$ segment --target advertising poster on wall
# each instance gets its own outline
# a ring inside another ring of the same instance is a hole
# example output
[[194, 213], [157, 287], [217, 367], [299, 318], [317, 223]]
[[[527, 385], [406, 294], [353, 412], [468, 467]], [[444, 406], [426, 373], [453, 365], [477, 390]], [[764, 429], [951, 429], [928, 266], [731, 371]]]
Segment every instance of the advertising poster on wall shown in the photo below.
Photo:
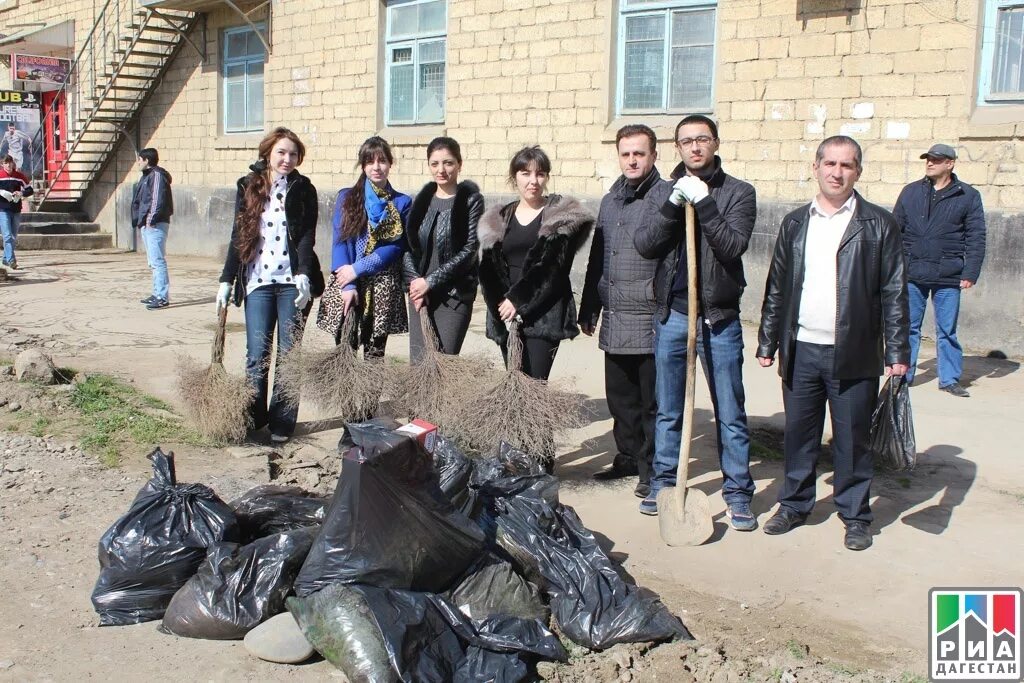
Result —
[[0, 157], [10, 154], [15, 161], [17, 168], [30, 177], [42, 176], [44, 154], [43, 141], [39, 133], [41, 124], [40, 111], [40, 97], [38, 93], [0, 90]]
[[68, 77], [71, 67], [71, 60], [45, 56], [13, 54], [11, 66], [15, 87], [24, 88], [29, 84], [37, 84], [44, 90], [53, 89], [62, 85]]

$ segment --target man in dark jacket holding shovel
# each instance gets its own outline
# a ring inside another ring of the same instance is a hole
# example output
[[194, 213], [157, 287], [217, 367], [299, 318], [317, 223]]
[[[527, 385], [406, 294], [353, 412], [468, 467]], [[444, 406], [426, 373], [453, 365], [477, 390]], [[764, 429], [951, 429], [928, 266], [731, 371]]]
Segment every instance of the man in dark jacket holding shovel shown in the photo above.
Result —
[[654, 449], [655, 387], [654, 335], [651, 323], [655, 308], [653, 279], [659, 262], [639, 255], [633, 243], [636, 232], [643, 226], [667, 222], [660, 210], [673, 187], [661, 178], [656, 166], [656, 133], [646, 125], [627, 125], [616, 134], [616, 149], [622, 173], [602, 200], [593, 238], [579, 317], [582, 332], [592, 336], [601, 317], [599, 345], [605, 353], [606, 400], [613, 419], [613, 431], [617, 452], [611, 467], [594, 475], [595, 480], [608, 480], [638, 474], [635, 494], [642, 499], [650, 493], [651, 467]]
[[640, 503], [641, 514], [658, 515], [657, 494], [660, 489], [675, 485], [682, 431], [685, 386], [688, 321], [688, 278], [684, 248], [683, 201], [693, 203], [697, 222], [699, 324], [697, 349], [712, 398], [716, 421], [718, 450], [723, 478], [723, 495], [733, 529], [751, 531], [758, 525], [749, 507], [755, 487], [749, 471], [749, 440], [742, 375], [743, 345], [738, 305], [746, 284], [741, 257], [747, 248], [756, 218], [756, 193], [752, 185], [724, 173], [719, 155], [718, 125], [706, 116], [689, 115], [677, 125], [675, 139], [682, 161], [673, 172], [674, 189], [661, 211], [668, 221], [644, 225], [636, 234], [635, 245], [641, 256], [660, 260], [654, 285], [657, 307], [654, 321], [657, 409], [654, 468], [650, 495]]
[[896, 203], [894, 214], [902, 230], [904, 252], [907, 262], [911, 324], [910, 337], [911, 359], [907, 380], [912, 382], [919, 350], [922, 323], [929, 295], [932, 299], [936, 330], [936, 343], [939, 389], [956, 397], [969, 397], [969, 393], [960, 383], [963, 353], [956, 334], [961, 291], [970, 289], [978, 280], [985, 252], [986, 230], [983, 205], [979, 192], [960, 180], [953, 171], [957, 155], [953, 146], [936, 144], [920, 157], [925, 160], [925, 178], [905, 186]]

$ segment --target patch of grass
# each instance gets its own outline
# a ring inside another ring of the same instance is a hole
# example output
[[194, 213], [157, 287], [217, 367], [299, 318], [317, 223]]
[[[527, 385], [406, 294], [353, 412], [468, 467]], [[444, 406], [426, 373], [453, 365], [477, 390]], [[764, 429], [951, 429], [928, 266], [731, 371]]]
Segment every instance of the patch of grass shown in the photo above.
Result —
[[762, 443], [755, 438], [750, 440], [749, 448], [752, 456], [761, 460], [778, 461], [782, 461], [784, 457], [782, 453]]
[[780, 668], [776, 667], [770, 672], [769, 676], [769, 680], [772, 683], [779, 683], [781, 680], [784, 671]]
[[96, 454], [104, 465], [112, 467], [119, 463], [124, 451], [135, 446], [150, 448], [163, 442], [179, 442], [201, 445], [206, 444], [196, 433], [174, 420], [150, 414], [145, 409], [168, 409], [164, 402], [141, 393], [129, 385], [113, 377], [102, 375], [91, 375], [77, 385], [71, 395], [71, 403], [81, 414], [81, 421], [84, 431], [81, 442], [83, 448]]
[[908, 672], [903, 672], [899, 680], [899, 683], [927, 683], [927, 679], [922, 676]]
[[800, 643], [793, 639], [790, 639], [786, 644], [786, 648], [790, 655], [799, 660], [805, 659], [808, 653], [808, 647]]
[[51, 423], [51, 419], [45, 416], [37, 416], [28, 431], [34, 436], [38, 438], [42, 437], [47, 433], [47, 429]]
[[829, 663], [828, 668], [836, 674], [845, 677], [851, 677], [861, 672], [857, 669], [841, 663]]
[[911, 489], [911, 480], [907, 477], [898, 477], [896, 480], [899, 485], [904, 489]]

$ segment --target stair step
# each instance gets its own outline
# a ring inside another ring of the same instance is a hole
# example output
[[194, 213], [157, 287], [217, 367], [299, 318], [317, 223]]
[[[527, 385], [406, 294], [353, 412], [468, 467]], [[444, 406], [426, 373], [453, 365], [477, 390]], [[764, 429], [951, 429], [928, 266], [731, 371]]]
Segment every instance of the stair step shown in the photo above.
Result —
[[22, 235], [72, 235], [95, 234], [100, 232], [100, 225], [97, 223], [79, 222], [59, 222], [45, 223], [27, 222], [23, 220], [19, 234], [19, 241]]
[[172, 34], [178, 34], [177, 30], [173, 28], [160, 26], [155, 26], [151, 24], [147, 24], [143, 26], [139, 24], [132, 24], [125, 27], [131, 30], [136, 31], [143, 29], [146, 31], [151, 31], [159, 33]]
[[18, 251], [49, 250], [71, 250], [82, 251], [109, 248], [113, 247], [112, 235], [108, 233], [96, 233], [92, 234], [71, 234], [53, 235], [31, 234], [19, 235], [18, 246]]
[[115, 82], [111, 84], [110, 89], [113, 90], [136, 91], [137, 92], [147, 92], [149, 88], [133, 86], [128, 86], [119, 84]]
[[156, 63], [125, 62], [115, 60], [107, 63], [109, 67], [118, 67], [119, 65], [123, 68], [135, 68], [158, 69], [163, 65]]
[[[140, 80], [149, 81], [153, 80], [153, 75], [144, 75], [128, 74], [123, 72], [116, 75], [117, 78], [135, 80]], [[103, 77], [108, 80], [115, 77], [113, 73], [104, 73]]]
[[[53, 210], [25, 211], [22, 214], [22, 226], [39, 223], [86, 223], [88, 222], [85, 216], [77, 211], [77, 207], [63, 206], [55, 208], [66, 209], [57, 211]], [[49, 199], [44, 204], [50, 203]]]
[[176, 46], [176, 41], [171, 41], [154, 38], [139, 37], [137, 39], [132, 36], [125, 36], [120, 40], [130, 42], [154, 45], [161, 45], [171, 47]]
[[116, 48], [114, 52], [121, 53], [130, 53], [134, 55], [150, 57], [165, 58], [169, 56], [168, 53], [140, 50], [135, 50], [128, 48]]
[[74, 200], [64, 199], [56, 197], [52, 195], [40, 204], [37, 211], [32, 213], [36, 215], [50, 213], [48, 214], [72, 215], [78, 217], [83, 217], [80, 212], [81, 208], [78, 200]]

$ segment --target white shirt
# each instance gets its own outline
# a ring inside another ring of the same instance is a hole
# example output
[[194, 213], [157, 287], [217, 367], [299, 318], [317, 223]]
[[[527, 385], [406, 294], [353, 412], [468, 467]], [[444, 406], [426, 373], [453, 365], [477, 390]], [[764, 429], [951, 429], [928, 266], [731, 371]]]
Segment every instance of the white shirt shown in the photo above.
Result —
[[797, 340], [813, 344], [834, 345], [837, 310], [837, 256], [839, 245], [848, 227], [856, 208], [856, 196], [852, 194], [841, 208], [830, 215], [819, 205], [816, 198], [812, 201], [804, 251], [804, 274], [798, 318]]
[[284, 206], [287, 189], [287, 176], [280, 176], [272, 183], [261, 219], [260, 228], [261, 235], [256, 259], [250, 263], [246, 291], [247, 295], [261, 286], [275, 284], [292, 284], [293, 280], [288, 251], [287, 228]]

